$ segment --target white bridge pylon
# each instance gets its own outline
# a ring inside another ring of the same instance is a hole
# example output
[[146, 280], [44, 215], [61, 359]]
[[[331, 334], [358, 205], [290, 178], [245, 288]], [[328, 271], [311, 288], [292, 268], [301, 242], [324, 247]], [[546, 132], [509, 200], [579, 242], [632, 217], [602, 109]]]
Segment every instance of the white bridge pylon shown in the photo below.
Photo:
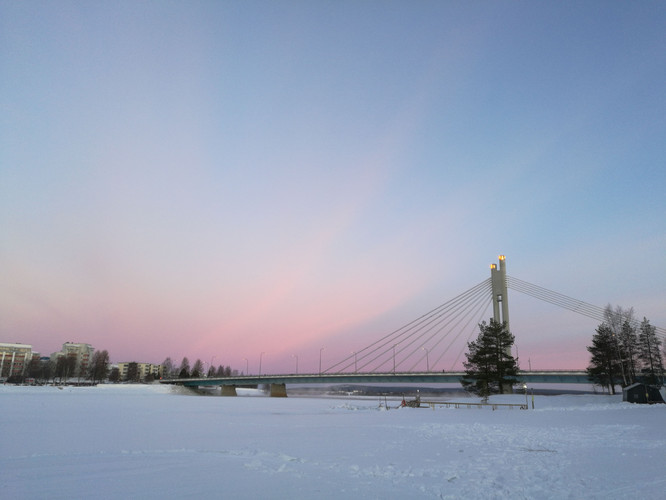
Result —
[[508, 298], [506, 264], [506, 259], [504, 255], [499, 255], [499, 267], [495, 264], [490, 264], [491, 274], [491, 281], [493, 312], [493, 318], [496, 323], [506, 323], [506, 329], [510, 332]]

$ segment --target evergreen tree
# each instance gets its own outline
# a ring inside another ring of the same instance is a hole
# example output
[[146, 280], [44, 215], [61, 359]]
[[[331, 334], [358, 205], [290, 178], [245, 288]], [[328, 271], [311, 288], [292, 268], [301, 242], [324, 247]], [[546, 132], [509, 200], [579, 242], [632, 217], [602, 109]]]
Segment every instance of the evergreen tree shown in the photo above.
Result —
[[190, 376], [190, 370], [189, 361], [187, 357], [184, 357], [182, 361], [181, 362], [179, 370], [178, 378], [189, 378]]
[[110, 372], [108, 378], [110, 382], [116, 383], [120, 381], [120, 372], [118, 367], [113, 367]]
[[517, 377], [518, 367], [515, 359], [511, 354], [511, 348], [514, 342], [514, 337], [506, 328], [506, 324], [497, 322], [491, 319], [489, 324], [482, 322], [479, 326], [480, 332], [476, 340], [468, 343], [467, 362], [463, 363], [465, 367], [465, 376], [460, 380], [464, 388], [472, 393], [486, 397], [491, 394], [509, 392], [506, 390], [518, 382]]
[[126, 381], [133, 382], [138, 382], [139, 380], [139, 374], [138, 363], [136, 362], [129, 362], [127, 370]]
[[216, 371], [215, 366], [213, 365], [211, 365], [208, 370], [207, 375], [207, 377], [212, 378], [210, 377], [215, 377]]
[[664, 371], [663, 360], [660, 350], [661, 342], [656, 334], [656, 328], [650, 325], [649, 320], [644, 318], [640, 326], [640, 332], [638, 337], [639, 343], [639, 358], [642, 363], [641, 376], [642, 380], [647, 384], [656, 385], [662, 385], [664, 381]]
[[587, 348], [591, 355], [590, 364], [587, 369], [588, 376], [593, 383], [607, 388], [611, 394], [615, 394], [615, 385], [622, 381], [621, 370], [621, 364], [616, 353], [617, 347], [616, 340], [611, 329], [606, 323], [602, 323], [597, 329], [595, 334], [592, 339], [592, 345]]
[[198, 378], [202, 377], [203, 368], [203, 364], [201, 360], [197, 359], [192, 369], [191, 376], [193, 378]]
[[224, 377], [225, 375], [224, 365], [219, 365], [216, 371], [216, 377]]

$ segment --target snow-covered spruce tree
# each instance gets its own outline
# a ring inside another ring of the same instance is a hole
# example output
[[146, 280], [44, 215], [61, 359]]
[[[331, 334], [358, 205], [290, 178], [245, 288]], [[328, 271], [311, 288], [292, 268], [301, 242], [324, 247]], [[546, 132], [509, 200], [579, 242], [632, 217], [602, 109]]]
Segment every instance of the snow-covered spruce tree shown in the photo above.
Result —
[[591, 355], [590, 363], [587, 369], [588, 376], [594, 384], [607, 388], [611, 394], [615, 394], [615, 385], [622, 382], [621, 367], [618, 356], [616, 340], [610, 327], [606, 323], [602, 323], [597, 329], [595, 334], [592, 338], [592, 345], [587, 348]]
[[642, 363], [641, 378], [644, 383], [654, 385], [663, 385], [664, 381], [664, 371], [663, 360], [660, 350], [661, 342], [656, 334], [656, 328], [650, 325], [649, 321], [644, 317], [640, 327], [640, 332], [638, 336], [639, 348], [639, 358]]
[[465, 374], [461, 381], [463, 388], [475, 394], [486, 397], [491, 394], [504, 393], [507, 387], [511, 387], [518, 382], [517, 378], [518, 368], [515, 358], [510, 354], [515, 338], [506, 328], [506, 324], [497, 322], [491, 319], [489, 324], [482, 322], [479, 326], [480, 332], [476, 340], [468, 343], [467, 362], [464, 362]]

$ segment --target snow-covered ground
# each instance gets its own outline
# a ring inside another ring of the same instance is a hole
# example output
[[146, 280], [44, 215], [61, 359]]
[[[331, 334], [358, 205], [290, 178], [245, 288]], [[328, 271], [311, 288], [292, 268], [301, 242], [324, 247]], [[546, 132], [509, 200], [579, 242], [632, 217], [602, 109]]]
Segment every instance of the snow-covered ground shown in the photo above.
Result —
[[[0, 386], [0, 498], [291, 498], [512, 498], [608, 498], [666, 499], [666, 405], [634, 405], [622, 402], [618, 395], [535, 396], [535, 410], [501, 409], [381, 409], [378, 399], [231, 397], [193, 396], [168, 386], [109, 385], [90, 388], [20, 387]], [[525, 402], [524, 395], [491, 397], [491, 402]]]

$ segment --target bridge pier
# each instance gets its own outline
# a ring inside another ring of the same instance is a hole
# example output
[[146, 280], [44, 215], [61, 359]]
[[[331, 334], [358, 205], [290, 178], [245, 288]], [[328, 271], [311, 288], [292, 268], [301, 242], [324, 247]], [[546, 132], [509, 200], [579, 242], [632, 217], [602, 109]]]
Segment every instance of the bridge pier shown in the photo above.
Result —
[[237, 396], [236, 387], [233, 385], [222, 385], [221, 388], [221, 396], [231, 397], [236, 396]]
[[282, 383], [271, 383], [270, 386], [270, 397], [287, 397], [286, 386], [286, 384]]

